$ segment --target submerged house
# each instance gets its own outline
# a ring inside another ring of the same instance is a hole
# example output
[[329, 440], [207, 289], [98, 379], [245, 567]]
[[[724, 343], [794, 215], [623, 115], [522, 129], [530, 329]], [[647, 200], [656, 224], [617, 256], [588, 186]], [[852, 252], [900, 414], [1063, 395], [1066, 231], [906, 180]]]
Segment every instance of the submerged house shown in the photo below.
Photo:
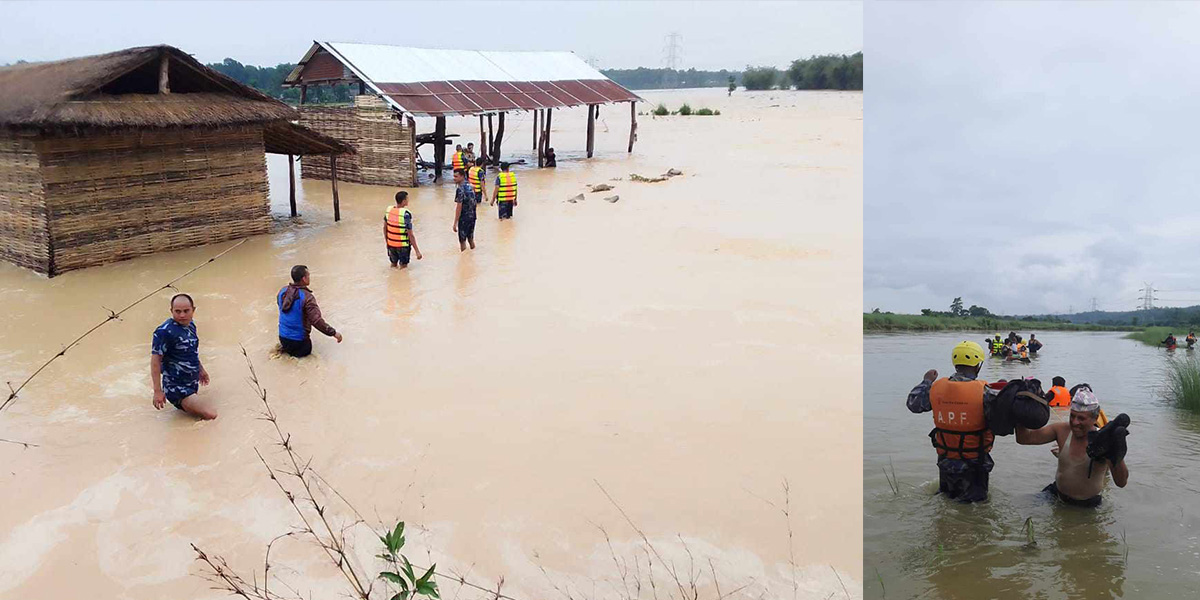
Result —
[[293, 123], [299, 116], [293, 108], [208, 68], [180, 50], [167, 46], [153, 46], [55, 62], [22, 64], [0, 68], [0, 259], [49, 275], [144, 255], [267, 233], [270, 222], [265, 153], [332, 156], [354, 151], [348, 145]]
[[[335, 173], [344, 180], [376, 185], [413, 186], [417, 184], [417, 147], [422, 143], [434, 144], [435, 179], [440, 177], [445, 160], [445, 120], [447, 116], [479, 116], [481, 153], [499, 161], [506, 112], [534, 111], [533, 150], [540, 163], [549, 144], [553, 109], [588, 105], [587, 156], [592, 157], [594, 145], [594, 121], [601, 104], [630, 103], [629, 152], [636, 138], [636, 102], [642, 99], [605, 76], [571, 52], [486, 51], [413, 48], [387, 45], [315, 41], [282, 85], [301, 89], [301, 124], [349, 143], [357, 152], [331, 169], [328, 159], [307, 160], [302, 177], [328, 179]], [[357, 95], [352, 106], [314, 106], [304, 104], [308, 86], [346, 84], [357, 87]], [[435, 118], [433, 134], [417, 135], [415, 117]]]

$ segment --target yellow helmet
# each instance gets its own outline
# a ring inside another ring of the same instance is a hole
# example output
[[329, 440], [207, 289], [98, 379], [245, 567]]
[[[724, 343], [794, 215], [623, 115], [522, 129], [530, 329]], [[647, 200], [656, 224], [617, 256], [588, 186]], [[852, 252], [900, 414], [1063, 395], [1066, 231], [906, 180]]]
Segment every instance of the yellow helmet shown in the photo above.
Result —
[[954, 347], [952, 354], [952, 361], [953, 365], [958, 366], [962, 365], [969, 366], [979, 366], [984, 360], [984, 352], [981, 346], [974, 342], [968, 341], [964, 341]]

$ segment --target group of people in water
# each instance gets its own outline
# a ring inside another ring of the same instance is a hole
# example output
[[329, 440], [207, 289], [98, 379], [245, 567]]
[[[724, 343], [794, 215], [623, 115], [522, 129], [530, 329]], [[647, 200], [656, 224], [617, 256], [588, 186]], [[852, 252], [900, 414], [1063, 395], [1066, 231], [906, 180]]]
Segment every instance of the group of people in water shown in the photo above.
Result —
[[[217, 418], [215, 407], [197, 396], [200, 386], [209, 384], [209, 376], [199, 359], [199, 339], [194, 319], [196, 306], [190, 295], [182, 293], [172, 296], [170, 303], [171, 317], [154, 330], [152, 337], [151, 368], [154, 407], [161, 410], [167, 403], [197, 418], [208, 420]], [[281, 351], [293, 357], [305, 357], [312, 353], [311, 329], [315, 329], [341, 343], [344, 336], [325, 321], [311, 289], [311, 274], [305, 264], [291, 267], [291, 281], [277, 293], [278, 333]], [[474, 158], [472, 144], [465, 150], [459, 146], [452, 160], [455, 188], [455, 214], [451, 230], [457, 233], [461, 252], [476, 247], [474, 236], [477, 205], [487, 200], [485, 157]], [[400, 191], [395, 194], [395, 205], [386, 208], [383, 231], [388, 260], [393, 268], [407, 268], [413, 253], [421, 261], [422, 254], [417, 244], [413, 215], [408, 208], [408, 192]], [[517, 202], [517, 180], [508, 162], [502, 162], [493, 187], [490, 205], [499, 205], [498, 214], [500, 220], [511, 220]]]
[[[1174, 350], [1177, 345], [1177, 341], [1173, 333], [1168, 333], [1167, 337], [1158, 345], [1164, 346], [1169, 350]], [[1185, 339], [1186, 347], [1188, 350], [1194, 349], [1197, 339], [1194, 331], [1190, 331]]]
[[[1101, 493], [1108, 474], [1119, 488], [1127, 484], [1129, 473], [1125, 460], [1129, 416], [1122, 414], [1110, 421], [1104, 413], [1096, 394], [1088, 383], [1079, 384], [1068, 390], [1064, 378], [1055, 376], [1049, 392], [1042, 391], [1040, 380], [1027, 378], [989, 383], [978, 378], [988, 352], [979, 343], [964, 341], [953, 348], [951, 358], [955, 371], [951, 376], [939, 378], [936, 369], [930, 369], [908, 395], [907, 406], [912, 413], [933, 412], [934, 427], [929, 436], [936, 450], [939, 473], [939, 492], [950, 498], [964, 502], [985, 501], [988, 496], [989, 475], [994, 465], [991, 453], [995, 438], [1015, 434], [1016, 443], [1024, 445], [1055, 444], [1051, 450], [1058, 462], [1054, 480], [1041, 491], [1048, 496], [1074, 506], [1095, 507], [1101, 503]], [[1052, 408], [1067, 408], [1067, 420], [1049, 422]], [[991, 354], [1000, 338], [998, 334], [989, 344]]]
[[993, 338], [986, 339], [984, 345], [992, 356], [998, 356], [1010, 360], [1018, 360], [1029, 361], [1032, 354], [1036, 355], [1043, 345], [1040, 341], [1036, 339], [1035, 334], [1031, 334], [1027, 343], [1018, 333], [1010, 332], [1007, 338], [1002, 340], [999, 333], [995, 334]]

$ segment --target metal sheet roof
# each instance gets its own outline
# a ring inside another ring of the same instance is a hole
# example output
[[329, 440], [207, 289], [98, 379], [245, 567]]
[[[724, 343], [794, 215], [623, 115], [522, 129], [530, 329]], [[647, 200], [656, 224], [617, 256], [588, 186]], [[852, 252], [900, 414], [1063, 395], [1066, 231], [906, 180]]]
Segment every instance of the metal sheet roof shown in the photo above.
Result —
[[570, 52], [505, 52], [462, 50], [436, 50], [383, 45], [334, 42], [315, 42], [301, 62], [284, 81], [285, 85], [297, 85], [307, 80], [306, 64], [322, 49], [344, 64], [346, 68], [394, 107], [406, 113], [439, 116], [456, 114], [473, 115], [512, 110], [526, 110], [641, 100], [638, 96], [612, 81]]

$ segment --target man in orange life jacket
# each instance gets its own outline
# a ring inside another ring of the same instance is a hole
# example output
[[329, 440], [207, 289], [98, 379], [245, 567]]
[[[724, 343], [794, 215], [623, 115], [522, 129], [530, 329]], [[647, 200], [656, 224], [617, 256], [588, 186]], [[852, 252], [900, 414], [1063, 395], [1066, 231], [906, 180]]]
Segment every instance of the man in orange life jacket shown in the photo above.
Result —
[[1071, 396], [1069, 392], [1065, 387], [1065, 379], [1060, 376], [1054, 376], [1052, 379], [1052, 386], [1046, 396], [1049, 407], [1066, 407], [1070, 405]]
[[989, 453], [994, 439], [986, 421], [984, 407], [998, 392], [977, 378], [985, 356], [983, 348], [975, 342], [963, 341], [952, 350], [952, 361], [956, 371], [951, 377], [939, 379], [937, 371], [932, 369], [925, 374], [923, 381], [913, 388], [907, 399], [907, 406], [912, 413], [933, 412], [935, 428], [929, 433], [938, 455], [939, 479], [939, 492], [953, 499], [968, 503], [987, 500], [989, 475], [994, 465]]
[[386, 210], [384, 218], [384, 231], [388, 257], [392, 267], [407, 268], [410, 261], [410, 254], [414, 250], [418, 260], [423, 259], [422, 254], [418, 247], [413, 225], [412, 214], [407, 208], [408, 202], [408, 193], [400, 190], [395, 196], [395, 206], [390, 207]]

